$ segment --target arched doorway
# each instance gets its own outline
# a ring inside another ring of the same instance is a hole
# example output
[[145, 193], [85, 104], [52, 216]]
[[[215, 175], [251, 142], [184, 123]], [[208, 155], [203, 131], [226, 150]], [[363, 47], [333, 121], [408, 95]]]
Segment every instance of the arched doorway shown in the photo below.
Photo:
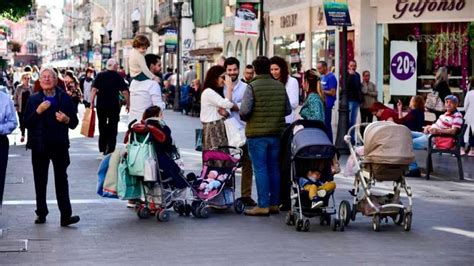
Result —
[[246, 61], [245, 63], [246, 65], [251, 64], [255, 57], [254, 48], [252, 41], [249, 39], [247, 40], [246, 49]]
[[234, 55], [234, 48], [231, 42], [229, 41], [227, 45], [226, 50], [225, 56], [228, 57], [233, 57]]

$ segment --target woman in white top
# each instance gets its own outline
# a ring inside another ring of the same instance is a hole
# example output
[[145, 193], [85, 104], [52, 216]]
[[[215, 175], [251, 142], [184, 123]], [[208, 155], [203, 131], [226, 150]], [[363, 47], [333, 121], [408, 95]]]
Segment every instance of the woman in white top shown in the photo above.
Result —
[[[465, 141], [468, 145], [470, 150], [467, 156], [474, 157], [474, 101], [474, 76], [470, 78], [469, 90], [464, 99], [465, 117], [464, 115], [465, 122], [467, 125], [467, 129], [464, 138]], [[463, 147], [461, 153], [465, 153], [465, 151]]]
[[287, 62], [283, 58], [275, 56], [270, 59], [271, 64], [270, 69], [271, 74], [273, 78], [282, 82], [285, 86], [288, 97], [292, 110], [291, 114], [285, 117], [285, 123], [289, 124], [293, 123], [295, 119], [295, 110], [297, 109], [299, 102], [299, 86], [298, 81], [294, 78], [290, 76]]
[[[225, 75], [225, 69], [221, 66], [217, 65], [210, 68], [207, 73], [203, 87], [203, 91], [201, 95], [201, 102], [200, 119], [203, 125], [202, 149], [207, 150], [221, 146], [227, 146], [228, 144], [224, 123], [224, 116], [220, 113], [224, 114], [226, 109], [234, 108], [235, 104], [231, 102], [232, 96], [232, 89], [227, 89], [225, 97], [224, 99], [219, 93], [227, 82], [232, 82], [230, 78]], [[227, 86], [227, 88], [232, 88], [232, 86]]]

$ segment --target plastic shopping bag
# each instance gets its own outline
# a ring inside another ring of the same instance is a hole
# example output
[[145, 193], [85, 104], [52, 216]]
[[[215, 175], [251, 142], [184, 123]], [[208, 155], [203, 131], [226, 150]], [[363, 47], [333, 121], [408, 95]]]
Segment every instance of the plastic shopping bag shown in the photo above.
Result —
[[234, 118], [229, 118], [224, 121], [228, 143], [229, 146], [238, 147], [245, 145], [246, 139], [244, 131], [241, 127], [238, 121]]
[[142, 186], [140, 180], [134, 176], [130, 176], [128, 172], [127, 163], [125, 159], [122, 159], [119, 165], [118, 170], [119, 176], [118, 174], [117, 192], [119, 198], [125, 200], [134, 199], [138, 199], [142, 197]]

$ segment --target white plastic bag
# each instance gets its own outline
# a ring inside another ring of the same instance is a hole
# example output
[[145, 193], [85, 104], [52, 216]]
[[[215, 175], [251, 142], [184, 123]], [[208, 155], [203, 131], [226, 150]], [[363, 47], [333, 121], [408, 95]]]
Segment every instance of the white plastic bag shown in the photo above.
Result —
[[244, 129], [243, 127], [241, 130], [239, 122], [234, 118], [229, 118], [224, 121], [228, 143], [229, 146], [238, 147], [245, 145], [246, 139]]

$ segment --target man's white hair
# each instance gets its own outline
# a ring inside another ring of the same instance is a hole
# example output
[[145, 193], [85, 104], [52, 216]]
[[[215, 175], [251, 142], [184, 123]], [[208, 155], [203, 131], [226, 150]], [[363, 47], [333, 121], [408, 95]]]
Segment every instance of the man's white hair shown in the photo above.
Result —
[[115, 67], [118, 64], [116, 60], [113, 58], [111, 58], [107, 60], [106, 68], [109, 70], [112, 70], [114, 66]]
[[44, 72], [49, 71], [53, 76], [56, 81], [58, 80], [58, 76], [55, 70], [51, 67], [45, 66], [47, 67], [42, 67], [39, 73], [41, 77]]

